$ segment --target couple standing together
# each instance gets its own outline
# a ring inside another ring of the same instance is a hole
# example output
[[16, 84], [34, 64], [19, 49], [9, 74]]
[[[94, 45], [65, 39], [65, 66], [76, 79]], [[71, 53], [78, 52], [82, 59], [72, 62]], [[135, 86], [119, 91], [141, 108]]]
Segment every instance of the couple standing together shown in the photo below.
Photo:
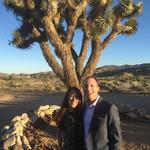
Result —
[[82, 95], [79, 89], [75, 87], [69, 88], [66, 94], [63, 102], [58, 116], [56, 122], [58, 125], [58, 149], [61, 150], [120, 150], [121, 140], [122, 140], [121, 136], [120, 121], [118, 111], [115, 105], [103, 100], [101, 96], [99, 95], [100, 89], [96, 78], [92, 76], [85, 78], [83, 83], [83, 87], [85, 100], [84, 105], [82, 99]]

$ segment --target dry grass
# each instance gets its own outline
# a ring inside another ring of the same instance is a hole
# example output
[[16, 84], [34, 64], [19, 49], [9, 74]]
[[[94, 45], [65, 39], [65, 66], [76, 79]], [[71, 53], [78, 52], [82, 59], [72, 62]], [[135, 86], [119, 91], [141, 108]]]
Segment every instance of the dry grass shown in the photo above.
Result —
[[150, 150], [150, 145], [142, 144], [138, 144], [131, 142], [133, 143], [131, 143], [124, 141], [122, 145], [121, 150]]

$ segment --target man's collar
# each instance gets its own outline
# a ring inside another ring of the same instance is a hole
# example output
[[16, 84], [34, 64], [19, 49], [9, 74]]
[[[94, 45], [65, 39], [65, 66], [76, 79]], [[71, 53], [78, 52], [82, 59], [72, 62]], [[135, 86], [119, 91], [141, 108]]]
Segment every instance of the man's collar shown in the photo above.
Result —
[[91, 104], [87, 103], [87, 104], [89, 107], [96, 106], [97, 103], [100, 97], [99, 95], [98, 95], [95, 101]]
[[100, 96], [98, 95], [95, 101], [93, 101], [95, 102], [91, 104], [94, 106], [96, 105], [98, 100], [99, 100]]

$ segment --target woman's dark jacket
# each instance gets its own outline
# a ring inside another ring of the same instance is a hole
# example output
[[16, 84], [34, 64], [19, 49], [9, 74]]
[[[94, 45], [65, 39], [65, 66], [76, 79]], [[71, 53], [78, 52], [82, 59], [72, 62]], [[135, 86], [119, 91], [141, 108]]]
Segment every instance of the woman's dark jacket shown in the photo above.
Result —
[[82, 124], [82, 115], [81, 111], [69, 112], [68, 110], [65, 114], [64, 118], [62, 122], [59, 127], [63, 134], [63, 139], [64, 141], [63, 146], [63, 150], [83, 150], [83, 131], [82, 129], [84, 128], [81, 128]]

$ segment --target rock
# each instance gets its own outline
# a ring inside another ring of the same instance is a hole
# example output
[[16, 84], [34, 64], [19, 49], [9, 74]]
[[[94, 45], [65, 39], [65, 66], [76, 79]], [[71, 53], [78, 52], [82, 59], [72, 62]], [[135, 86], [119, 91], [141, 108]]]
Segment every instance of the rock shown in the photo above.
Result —
[[57, 127], [57, 125], [55, 121], [51, 121], [49, 124], [52, 126]]
[[[45, 106], [38, 107], [40, 108], [35, 111], [32, 111], [32, 114], [28, 115], [27, 113], [23, 113], [21, 116], [17, 116], [13, 118], [9, 126], [5, 126], [2, 131], [3, 131], [2, 141], [4, 142], [3, 149], [7, 149], [11, 148], [15, 150], [21, 150], [26, 149], [24, 150], [31, 149], [38, 149], [49, 148], [51, 145], [50, 137], [47, 135], [43, 137], [40, 136], [45, 134], [46, 133], [39, 132], [38, 129], [35, 128], [37, 120], [42, 120], [42, 122], [46, 123], [47, 122], [43, 120], [45, 119], [46, 119], [46, 115], [48, 116], [48, 120], [46, 121], [50, 121], [50, 125], [53, 125], [54, 127], [55, 121], [53, 120], [56, 113], [60, 108], [60, 107], [56, 105], [52, 105], [52, 106], [47, 105]], [[55, 147], [56, 150], [56, 146], [57, 148], [55, 141], [54, 143], [52, 142]], [[32, 144], [33, 147], [31, 147]], [[30, 144], [31, 141], [31, 145]]]
[[5, 126], [5, 127], [1, 129], [1, 132], [2, 134], [8, 130], [9, 130], [10, 126], [6, 125], [8, 126]]
[[13, 127], [13, 132], [9, 134], [11, 135], [15, 134], [19, 134], [22, 133], [23, 129], [23, 127], [21, 126], [16, 126], [18, 127]]
[[131, 120], [134, 120], [138, 118], [138, 115], [137, 114], [133, 112], [128, 112], [130, 113], [126, 113], [127, 117]]
[[15, 122], [21, 120], [21, 117], [20, 116], [16, 116], [16, 118], [15, 116], [11, 122]]
[[137, 81], [133, 81], [131, 82], [133, 87], [137, 87], [141, 86], [139, 82]]
[[28, 149], [27, 150], [31, 149], [31, 147], [29, 141], [26, 136], [23, 136], [22, 139], [24, 149]]
[[124, 104], [117, 104], [119, 103], [115, 104], [118, 109], [119, 112], [122, 113], [126, 112], [126, 108]]
[[44, 110], [43, 112], [42, 110], [39, 114], [39, 117], [44, 118], [45, 114]]
[[46, 106], [40, 106], [38, 109], [38, 111], [44, 110], [49, 108], [49, 105], [44, 105]]
[[122, 82], [120, 85], [120, 89], [122, 90], [126, 90], [130, 88], [131, 86], [132, 85], [128, 82]]
[[22, 139], [23, 144], [28, 145], [29, 145], [29, 142], [26, 136], [23, 136]]
[[3, 142], [4, 141], [8, 139], [11, 135], [12, 132], [14, 132], [14, 129], [11, 128], [5, 132], [4, 133], [2, 137]]
[[60, 109], [60, 106], [56, 105], [51, 105], [50, 108], [51, 109], [54, 111], [55, 110]]
[[26, 146], [27, 150], [31, 150], [32, 149], [30, 145], [28, 145]]
[[129, 105], [125, 105], [125, 109], [127, 110], [124, 111], [128, 112], [132, 112], [136, 109], [135, 108]]
[[23, 130], [21, 130], [15, 134], [17, 135], [15, 136], [21, 136], [22, 138], [23, 134]]
[[24, 150], [22, 146], [23, 145], [16, 144], [13, 148], [13, 150]]
[[46, 115], [51, 115], [53, 111], [54, 110], [49, 109], [47, 109], [45, 110], [44, 111]]
[[143, 116], [146, 120], [150, 120], [150, 115], [143, 115]]
[[21, 116], [21, 119], [25, 119], [28, 118], [28, 114], [27, 113], [23, 113]]
[[18, 121], [16, 122], [12, 125], [16, 128], [22, 126], [20, 122], [21, 121]]
[[4, 141], [8, 139], [10, 135], [7, 133], [5, 133], [2, 137], [3, 142]]
[[3, 146], [5, 150], [6, 149], [7, 149], [12, 146], [15, 145], [16, 141], [16, 138], [14, 134], [13, 136], [11, 136], [5, 141]]
[[28, 136], [28, 140], [30, 141], [34, 140], [34, 136], [33, 135], [29, 135], [31, 136]]
[[20, 136], [17, 136], [16, 139], [16, 144], [21, 145], [22, 145], [22, 142]]
[[28, 116], [27, 118], [25, 118], [20, 121], [22, 126], [25, 127], [26, 127], [26, 124], [29, 120]]

